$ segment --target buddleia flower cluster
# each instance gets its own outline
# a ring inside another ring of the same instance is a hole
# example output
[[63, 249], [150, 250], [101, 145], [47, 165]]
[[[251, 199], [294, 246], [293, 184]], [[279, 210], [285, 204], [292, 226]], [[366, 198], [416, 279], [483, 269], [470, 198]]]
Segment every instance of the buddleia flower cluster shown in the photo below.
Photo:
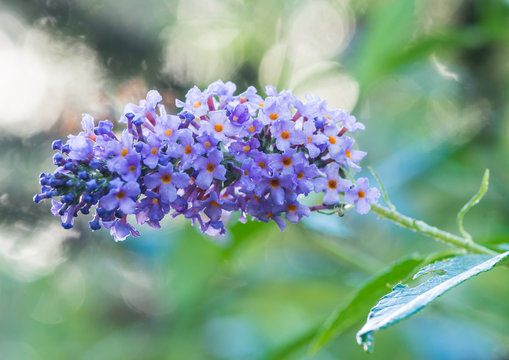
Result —
[[[175, 217], [181, 215], [200, 227], [201, 231], [212, 235], [225, 234], [224, 221], [233, 212], [240, 212], [239, 221], [244, 222], [250, 217], [263, 222], [275, 221], [282, 231], [287, 221], [296, 223], [313, 210], [342, 207], [346, 204], [354, 205], [360, 215], [369, 212], [371, 203], [378, 201], [379, 191], [370, 187], [367, 177], [352, 182], [349, 171], [360, 172], [359, 162], [367, 153], [354, 149], [354, 139], [348, 135], [365, 127], [345, 110], [329, 110], [325, 100], [308, 95], [304, 103], [287, 90], [279, 92], [272, 86], [266, 86], [264, 99], [253, 86], [235, 96], [236, 85], [231, 82], [224, 83], [220, 80], [211, 84], [203, 92], [196, 86], [189, 90], [184, 101], [176, 100], [177, 115], [168, 114], [157, 91], [151, 90], [139, 104], [127, 104], [119, 122], [126, 126], [120, 134], [113, 131], [113, 122], [106, 120], [96, 123], [91, 115], [83, 114], [82, 131], [76, 136], [70, 135], [65, 143], [61, 140], [54, 141], [52, 147], [56, 152], [52, 161], [58, 167], [54, 173], [40, 175], [41, 193], [34, 197], [35, 202], [52, 198], [52, 214], [61, 216], [63, 228], [71, 228], [75, 217], [95, 211], [89, 224], [92, 230], [108, 228], [116, 240], [123, 240], [129, 235], [140, 236], [129, 218], [158, 229], [164, 216]], [[315, 206], [303, 205], [302, 200], [312, 192], [323, 194], [323, 203]]]

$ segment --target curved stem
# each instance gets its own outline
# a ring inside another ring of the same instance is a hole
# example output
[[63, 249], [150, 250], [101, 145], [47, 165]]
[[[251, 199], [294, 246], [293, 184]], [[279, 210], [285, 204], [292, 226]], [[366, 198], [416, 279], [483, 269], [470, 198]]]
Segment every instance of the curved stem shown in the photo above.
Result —
[[498, 253], [496, 252], [465, 238], [460, 237], [432, 226], [424, 222], [404, 215], [395, 210], [393, 210], [377, 204], [371, 204], [371, 211], [401, 226], [420, 233], [435, 239], [466, 250], [473, 253], [495, 255]]

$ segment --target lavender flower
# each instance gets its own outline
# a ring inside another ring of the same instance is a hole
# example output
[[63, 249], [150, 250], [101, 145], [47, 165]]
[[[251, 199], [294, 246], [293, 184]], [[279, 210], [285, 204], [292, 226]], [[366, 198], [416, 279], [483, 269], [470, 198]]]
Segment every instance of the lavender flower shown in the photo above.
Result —
[[[378, 190], [370, 187], [366, 178], [359, 178], [355, 186], [346, 177], [348, 172], [361, 170], [359, 163], [366, 153], [352, 148], [354, 140], [346, 133], [364, 129], [347, 111], [328, 109], [326, 101], [308, 94], [304, 103], [287, 90], [279, 92], [272, 86], [266, 86], [264, 99], [253, 86], [236, 96], [236, 84], [219, 81], [210, 84], [204, 92], [196, 86], [189, 90], [184, 101], [176, 100], [180, 114], [167, 114], [158, 92], [152, 89], [139, 104], [127, 104], [120, 122], [127, 125], [118, 138], [113, 129], [113, 123], [107, 120], [99, 121], [97, 127], [91, 115], [83, 114], [82, 131], [77, 136], [70, 135], [66, 144], [57, 139], [51, 146], [56, 152], [53, 160], [57, 168], [54, 173], [40, 175], [41, 193], [34, 196], [34, 202], [52, 198], [52, 213], [61, 217], [63, 228], [71, 228], [78, 213], [87, 214], [96, 209], [89, 226], [94, 231], [106, 227], [117, 241], [125, 239], [128, 235], [140, 236], [128, 219], [134, 218], [137, 223], [159, 228], [161, 220], [167, 215], [174, 217], [182, 215], [209, 235], [225, 234], [224, 224], [231, 212], [241, 211], [240, 221], [245, 222], [248, 216], [263, 222], [274, 221], [283, 231], [287, 221], [296, 223], [313, 210], [354, 203], [358, 213], [366, 213], [379, 196]], [[303, 204], [302, 199], [313, 191], [323, 194], [323, 204], [310, 207]]]

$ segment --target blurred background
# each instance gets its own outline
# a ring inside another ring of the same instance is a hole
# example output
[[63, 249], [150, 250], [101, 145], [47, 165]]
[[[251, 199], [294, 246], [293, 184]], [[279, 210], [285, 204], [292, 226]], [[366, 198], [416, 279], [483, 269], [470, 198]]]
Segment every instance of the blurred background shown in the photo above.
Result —
[[261, 90], [268, 84], [291, 89], [300, 97], [309, 92], [327, 99], [330, 106], [349, 109], [368, 128], [356, 136], [360, 148], [369, 152], [363, 163], [372, 165], [380, 174], [392, 199], [400, 211], [454, 232], [456, 211], [477, 191], [485, 167], [491, 170], [490, 190], [484, 200], [466, 216], [466, 227], [478, 241], [494, 247], [509, 240], [509, 1], [415, 0], [301, 0], [286, 1], [260, 0], [5, 0], [0, 3], [0, 265], [0, 359], [318, 359], [509, 359], [509, 270], [501, 267], [461, 285], [412, 318], [377, 335], [374, 355], [365, 355], [354, 337], [370, 308], [354, 325], [311, 357], [307, 349], [314, 333], [335, 308], [347, 302], [362, 283], [403, 256], [441, 251], [446, 247], [370, 215], [359, 216], [351, 212], [344, 217], [317, 215], [280, 233], [275, 224], [231, 224], [229, 237], [221, 243], [203, 236], [183, 220], [168, 220], [160, 232], [142, 228], [142, 237], [115, 244], [105, 229], [92, 233], [83, 217], [70, 232], [61, 228], [59, 219], [51, 216], [49, 203], [34, 204], [31, 197], [39, 191], [38, 174], [53, 170], [51, 141], [80, 131], [81, 112], [89, 112], [97, 119], [118, 119], [125, 103], [142, 99], [148, 89], [159, 89], [169, 110], [195, 84], [203, 88], [216, 79], [235, 81], [242, 92], [249, 84]]

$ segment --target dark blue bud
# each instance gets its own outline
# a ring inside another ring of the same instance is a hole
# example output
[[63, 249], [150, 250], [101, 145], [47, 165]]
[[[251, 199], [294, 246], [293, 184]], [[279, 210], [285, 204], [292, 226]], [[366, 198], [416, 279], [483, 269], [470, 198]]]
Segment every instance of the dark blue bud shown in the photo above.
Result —
[[99, 121], [98, 128], [97, 126], [94, 130], [94, 133], [97, 135], [103, 135], [112, 134], [113, 124], [111, 121], [105, 120], [103, 121]]
[[44, 193], [45, 193], [51, 190], [51, 187], [46, 186], [42, 186], [41, 188], [41, 192]]
[[160, 165], [164, 166], [168, 165], [169, 161], [170, 161], [171, 157], [167, 155], [161, 155], [159, 159], [159, 161]]
[[81, 213], [85, 215], [89, 214], [90, 210], [90, 207], [86, 206], [85, 206], [80, 209]]
[[86, 203], [92, 203], [93, 199], [93, 198], [90, 194], [86, 193], [84, 193], [82, 197], [82, 201], [84, 201]]
[[324, 117], [320, 118], [319, 117], [315, 117], [314, 119], [315, 127], [318, 129], [324, 129], [325, 120], [327, 120]]
[[55, 177], [51, 177], [48, 182], [48, 184], [52, 187], [56, 187], [61, 185], [65, 182], [63, 180], [54, 178]]
[[65, 160], [62, 154], [58, 153], [53, 156], [53, 163], [57, 166], [61, 166], [65, 164]]
[[96, 179], [91, 179], [85, 183], [89, 191], [95, 190], [98, 186]]
[[110, 218], [112, 214], [112, 211], [108, 211], [105, 209], [101, 207], [98, 207], [96, 210], [97, 213], [99, 217], [104, 219], [106, 218]]
[[74, 200], [74, 195], [71, 193], [67, 193], [69, 194], [64, 195], [62, 198], [61, 202], [66, 203], [72, 203]]
[[176, 211], [181, 213], [185, 212], [188, 208], [188, 203], [183, 197], [179, 195], [176, 199], [172, 204], [172, 206]]
[[64, 153], [69, 153], [71, 149], [70, 150], [70, 145], [68, 144], [66, 144], [62, 146], [61, 151]]
[[183, 111], [181, 112], [178, 114], [176, 114], [180, 117], [178, 118], [184, 119], [187, 117], [185, 116], [189, 113], [187, 111]]
[[84, 180], [88, 179], [88, 173], [85, 171], [83, 170], [78, 172], [78, 178], [82, 180]]
[[94, 157], [91, 161], [90, 159], [89, 165], [91, 168], [95, 170], [98, 169], [101, 164], [101, 161], [95, 158]]
[[69, 229], [73, 228], [73, 227], [72, 223], [68, 222], [62, 222], [62, 227], [65, 229]]
[[71, 162], [67, 162], [66, 164], [65, 162], [64, 169], [74, 172], [76, 170], [76, 166]]
[[138, 143], [134, 144], [134, 149], [135, 147], [136, 152], [140, 153], [142, 151], [143, 147], [143, 143], [141, 142], [136, 142]]
[[194, 115], [191, 113], [187, 113], [185, 116], [186, 120], [189, 121], [193, 121], [191, 120], [195, 119], [195, 115]]
[[42, 185], [47, 185], [49, 184], [48, 180], [48, 176], [46, 174], [42, 173], [40, 177], [39, 182]]
[[118, 209], [118, 210], [115, 211], [115, 216], [118, 218], [122, 218], [124, 214], [122, 211]]
[[60, 150], [62, 146], [62, 140], [60, 139], [53, 141], [52, 146], [52, 150]]
[[213, 227], [211, 228], [217, 229], [215, 230], [221, 229], [225, 226], [224, 225], [222, 221], [211, 221], [210, 224]]
[[130, 113], [126, 113], [125, 116], [127, 119], [132, 120], [135, 116], [133, 113], [129, 112]]
[[89, 221], [89, 226], [91, 229], [92, 230], [99, 230], [101, 227], [99, 222], [99, 218], [96, 219], [91, 221]]
[[73, 180], [67, 180], [65, 183], [66, 186], [69, 187], [73, 187], [74, 185], [74, 184]]
[[33, 197], [33, 201], [36, 203], [38, 203], [45, 198], [45, 196], [44, 198], [41, 194], [37, 194]]

